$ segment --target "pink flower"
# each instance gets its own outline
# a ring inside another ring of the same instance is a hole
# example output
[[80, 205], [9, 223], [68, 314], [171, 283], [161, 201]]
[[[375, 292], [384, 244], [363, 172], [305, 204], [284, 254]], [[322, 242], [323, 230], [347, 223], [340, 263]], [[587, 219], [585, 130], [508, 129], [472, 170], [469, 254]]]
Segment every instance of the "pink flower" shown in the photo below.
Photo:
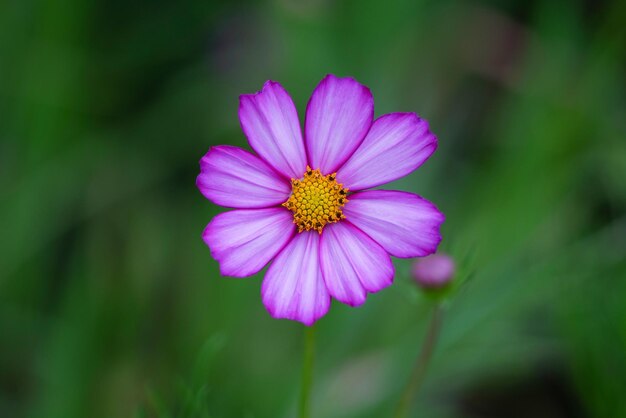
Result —
[[390, 256], [405, 258], [425, 256], [435, 252], [441, 239], [440, 227], [445, 217], [433, 204], [417, 195], [401, 191], [367, 190], [403, 177], [418, 168], [437, 148], [437, 139], [429, 130], [427, 122], [412, 113], [391, 113], [374, 120], [374, 102], [370, 90], [353, 79], [327, 75], [316, 88], [307, 106], [303, 139], [296, 109], [291, 98], [279, 83], [268, 80], [259, 93], [240, 96], [239, 118], [250, 145], [257, 155], [233, 146], [213, 146], [200, 161], [201, 170], [196, 184], [204, 196], [216, 204], [236, 209], [216, 216], [204, 230], [203, 237], [225, 276], [244, 277], [255, 274], [271, 261], [262, 285], [262, 301], [274, 318], [288, 318], [310, 325], [328, 312], [331, 297], [352, 307], [365, 303], [367, 294], [379, 291], [393, 283], [394, 270]]

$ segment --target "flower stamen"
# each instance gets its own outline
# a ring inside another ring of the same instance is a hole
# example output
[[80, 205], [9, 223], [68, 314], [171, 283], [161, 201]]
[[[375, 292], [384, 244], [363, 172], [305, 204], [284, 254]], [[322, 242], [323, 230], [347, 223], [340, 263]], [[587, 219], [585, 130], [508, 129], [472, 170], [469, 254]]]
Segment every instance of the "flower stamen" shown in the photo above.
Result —
[[313, 229], [321, 233], [324, 226], [329, 223], [334, 223], [346, 218], [341, 209], [348, 201], [347, 196], [348, 189], [336, 181], [336, 172], [325, 176], [318, 169], [312, 170], [308, 165], [302, 179], [291, 179], [292, 193], [288, 200], [281, 205], [293, 212], [294, 222], [298, 227], [298, 232], [308, 231]]

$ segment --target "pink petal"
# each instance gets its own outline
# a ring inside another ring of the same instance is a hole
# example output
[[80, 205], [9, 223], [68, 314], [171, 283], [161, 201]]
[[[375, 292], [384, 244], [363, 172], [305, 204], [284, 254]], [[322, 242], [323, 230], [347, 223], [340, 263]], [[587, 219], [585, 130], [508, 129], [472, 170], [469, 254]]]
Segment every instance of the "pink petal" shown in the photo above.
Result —
[[441, 240], [440, 227], [446, 217], [430, 202], [415, 194], [397, 191], [376, 190], [356, 193], [350, 196], [349, 200], [343, 210], [347, 220], [367, 234], [393, 256], [405, 258], [412, 257], [421, 257], [435, 252]]
[[306, 145], [309, 158], [309, 164], [313, 169], [318, 168], [325, 174], [331, 173], [338, 169], [350, 156], [359, 145], [367, 133], [373, 121], [374, 103], [370, 90], [351, 78], [338, 78], [333, 75], [327, 75], [315, 89], [307, 106], [305, 126]]
[[259, 158], [240, 148], [229, 146], [217, 146], [211, 148], [200, 161], [201, 171], [197, 178], [196, 185], [206, 198], [219, 205], [236, 208], [259, 208], [277, 205], [287, 200], [291, 191], [290, 184], [279, 177], [272, 169]]
[[262, 288], [262, 300], [267, 309], [274, 318], [285, 318], [298, 321], [310, 326], [328, 311], [330, 304], [330, 297], [323, 280], [319, 262], [319, 235], [316, 231], [298, 233], [276, 258], [267, 271]]
[[381, 185], [400, 178], [410, 173], [420, 166], [437, 149], [437, 138], [429, 130], [428, 123], [413, 113], [392, 113], [380, 117], [373, 124], [363, 142], [350, 158], [337, 172], [337, 180], [353, 191], [360, 190]]
[[353, 306], [358, 306], [365, 302], [367, 292], [374, 293], [390, 285], [393, 281], [394, 269], [390, 258], [386, 251], [363, 232], [347, 222], [341, 222], [327, 225], [323, 231], [320, 246], [320, 260], [325, 283], [331, 296], [343, 303]]
[[279, 172], [288, 178], [301, 178], [306, 169], [306, 157], [299, 120], [295, 106], [290, 96], [279, 83], [272, 81], [267, 81], [260, 92], [253, 94], [240, 96], [239, 116], [242, 128], [252, 148], [266, 161]]
[[217, 215], [208, 225], [204, 231], [203, 238], [210, 249], [213, 257], [219, 262], [221, 274], [226, 276], [243, 277], [253, 275], [262, 269], [288, 242], [295, 232], [292, 214], [283, 208], [269, 208], [265, 209], [235, 210]]

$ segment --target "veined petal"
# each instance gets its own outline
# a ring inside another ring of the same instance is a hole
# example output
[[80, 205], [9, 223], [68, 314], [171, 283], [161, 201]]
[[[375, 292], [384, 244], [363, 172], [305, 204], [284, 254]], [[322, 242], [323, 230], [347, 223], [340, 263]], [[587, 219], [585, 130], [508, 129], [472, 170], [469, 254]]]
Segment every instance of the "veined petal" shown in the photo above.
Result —
[[242, 128], [251, 146], [264, 160], [278, 171], [288, 178], [300, 178], [306, 169], [306, 157], [299, 120], [295, 106], [290, 96], [279, 83], [272, 81], [267, 81], [259, 93], [240, 96], [239, 116]]
[[441, 240], [440, 227], [445, 218], [435, 205], [419, 196], [411, 193], [397, 191], [376, 190], [356, 193], [350, 196], [349, 200], [343, 209], [346, 219], [368, 235], [393, 256], [402, 258], [415, 257], [421, 257], [435, 252]]
[[310, 326], [328, 311], [330, 304], [330, 297], [323, 280], [319, 260], [319, 235], [316, 231], [298, 233], [276, 258], [267, 271], [262, 288], [262, 300], [267, 309], [274, 318], [285, 318], [298, 321]]
[[199, 189], [206, 198], [221, 206], [237, 208], [259, 208], [277, 205], [287, 200], [291, 190], [289, 183], [284, 180], [259, 158], [240, 148], [229, 146], [217, 146], [211, 148], [200, 161], [201, 171], [197, 178], [196, 183]]
[[203, 239], [209, 247], [213, 258], [219, 262], [221, 275], [243, 277], [253, 275], [262, 269], [287, 243], [295, 232], [292, 214], [283, 208], [267, 208], [265, 209], [235, 210], [219, 214], [206, 227], [203, 234]]
[[325, 175], [337, 170], [350, 156], [357, 148], [369, 130], [373, 120], [374, 108], [373, 98], [368, 88], [360, 84], [352, 78], [339, 78], [333, 75], [327, 75], [315, 89], [307, 106], [306, 114], [305, 129], [306, 146], [309, 159], [309, 165], [314, 169], [319, 168]]
[[359, 147], [350, 158], [337, 172], [337, 179], [350, 189], [354, 191], [378, 186], [403, 177], [418, 168], [437, 148], [437, 138], [429, 130], [428, 123], [413, 113], [393, 113], [381, 116], [373, 124], [367, 135]]
[[390, 257], [384, 249], [364, 233], [348, 222], [341, 222], [328, 225], [324, 228], [320, 245], [320, 259], [324, 280], [331, 296], [343, 303], [353, 306], [358, 306], [365, 302], [367, 292], [376, 292], [390, 285], [393, 281], [394, 269]]

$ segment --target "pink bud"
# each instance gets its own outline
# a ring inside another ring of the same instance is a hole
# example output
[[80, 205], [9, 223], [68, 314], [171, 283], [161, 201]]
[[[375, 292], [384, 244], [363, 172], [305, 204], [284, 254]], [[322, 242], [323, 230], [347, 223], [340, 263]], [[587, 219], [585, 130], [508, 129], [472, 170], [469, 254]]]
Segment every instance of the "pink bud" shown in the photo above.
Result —
[[453, 260], [450, 256], [443, 254], [435, 254], [419, 259], [413, 264], [412, 271], [413, 277], [421, 287], [430, 289], [443, 287], [449, 283], [453, 277], [455, 272], [455, 265]]

